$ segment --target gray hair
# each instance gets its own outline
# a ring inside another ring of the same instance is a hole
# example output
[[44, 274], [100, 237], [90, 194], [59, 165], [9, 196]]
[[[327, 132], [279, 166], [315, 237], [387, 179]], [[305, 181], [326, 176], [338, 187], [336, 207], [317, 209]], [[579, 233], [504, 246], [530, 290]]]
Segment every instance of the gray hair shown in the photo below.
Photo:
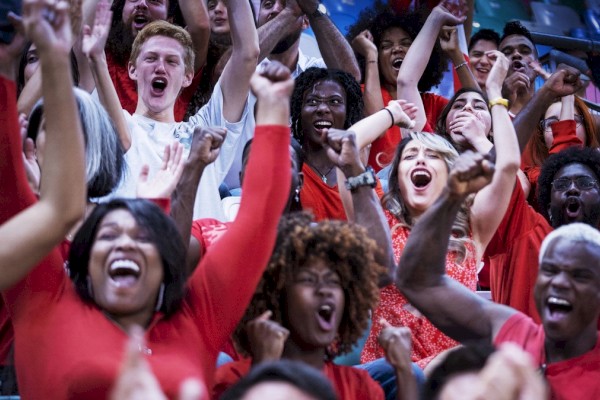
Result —
[[600, 249], [600, 232], [595, 228], [587, 224], [577, 222], [579, 223], [572, 223], [564, 225], [556, 229], [546, 236], [541, 245], [539, 256], [539, 264], [541, 265], [543, 257], [544, 257], [551, 242], [555, 239], [559, 238], [579, 243], [587, 243]]
[[[110, 117], [102, 105], [88, 93], [78, 88], [73, 88], [83, 129], [85, 144], [86, 174], [87, 180], [88, 198], [95, 198], [105, 196], [112, 192], [121, 180], [125, 167], [124, 152], [119, 140], [118, 135]], [[43, 113], [43, 98], [35, 104], [30, 116], [27, 136], [34, 140], [37, 136]]]

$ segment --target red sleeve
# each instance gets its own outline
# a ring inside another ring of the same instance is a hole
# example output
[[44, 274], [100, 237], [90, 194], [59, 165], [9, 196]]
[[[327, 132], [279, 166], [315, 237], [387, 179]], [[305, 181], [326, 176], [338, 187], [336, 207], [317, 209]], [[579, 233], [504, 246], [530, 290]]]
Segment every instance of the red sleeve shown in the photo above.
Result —
[[211, 398], [216, 399], [220, 398], [222, 394], [236, 383], [250, 371], [251, 365], [251, 359], [243, 359], [241, 360], [227, 363], [217, 368], [215, 375], [215, 383], [212, 389]]
[[437, 121], [440, 116], [443, 109], [448, 104], [449, 100], [442, 96], [437, 95], [432, 93], [422, 93], [421, 96], [423, 103], [426, 116], [426, 123], [423, 129], [424, 132], [434, 132]]
[[238, 215], [225, 234], [212, 247], [206, 254], [190, 279], [190, 301], [200, 332], [206, 335], [204, 342], [213, 347], [214, 352], [219, 351], [241, 318], [252, 296], [272, 253], [277, 232], [277, 226], [288, 197], [291, 181], [290, 168], [284, 168], [285, 154], [289, 154], [290, 131], [288, 126], [257, 126], [243, 187], [243, 196]]
[[23, 163], [22, 148], [18, 118], [16, 90], [15, 82], [0, 76], [0, 102], [2, 106], [0, 112], [0, 127], [2, 134], [2, 139], [0, 145], [0, 186], [2, 195], [0, 197], [0, 223], [3, 223], [21, 211], [37, 201], [28, 184]]
[[535, 364], [538, 365], [545, 359], [544, 352], [544, 339], [543, 328], [526, 315], [517, 311], [516, 313], [509, 318], [500, 329], [493, 341], [495, 346], [499, 346], [501, 343], [512, 342], [516, 344], [531, 355]]

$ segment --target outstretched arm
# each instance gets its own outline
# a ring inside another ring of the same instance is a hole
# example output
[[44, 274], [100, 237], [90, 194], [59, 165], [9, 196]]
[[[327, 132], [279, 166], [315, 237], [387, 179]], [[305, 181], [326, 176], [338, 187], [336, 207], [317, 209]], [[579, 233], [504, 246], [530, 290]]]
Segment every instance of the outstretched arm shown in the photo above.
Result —
[[[281, 39], [303, 27], [306, 23], [305, 16], [295, 0], [286, 0], [284, 9], [258, 28], [258, 33], [260, 48], [260, 53], [257, 61], [260, 62], [269, 55]], [[271, 13], [276, 13], [275, 4]]]
[[85, 25], [83, 29], [82, 50], [88, 59], [96, 85], [101, 103], [105, 108], [113, 121], [124, 151], [128, 151], [131, 146], [131, 137], [129, 131], [117, 93], [110, 76], [104, 49], [110, 28], [112, 17], [112, 13], [108, 0], [100, 0], [97, 6], [96, 15], [93, 26]]
[[[508, 207], [518, 171], [520, 167], [520, 153], [517, 138], [507, 108], [498, 104], [491, 108], [496, 158], [494, 175], [491, 183], [476, 194], [471, 210], [471, 224], [478, 257], [482, 255], [484, 251], [499, 225]], [[509, 67], [509, 60], [499, 51], [488, 52], [489, 57], [495, 61], [486, 83], [488, 98], [493, 101], [501, 97], [501, 88]]]
[[582, 83], [579, 77], [579, 71], [571, 67], [564, 67], [564, 69], [560, 69], [551, 75], [541, 88], [536, 92], [532, 98], [518, 114], [513, 122], [518, 139], [520, 152], [523, 152], [531, 136], [535, 131], [538, 122], [545, 111], [557, 98], [576, 93], [582, 87]]
[[411, 231], [399, 263], [396, 285], [409, 301], [414, 306], [421, 312], [438, 328], [447, 335], [459, 341], [474, 339], [484, 339], [491, 340], [506, 320], [517, 311], [510, 308], [484, 300], [445, 274], [446, 257], [452, 225], [464, 199], [471, 193], [476, 192], [489, 183], [493, 174], [494, 166], [481, 155], [467, 151], [460, 156], [449, 175], [447, 186], [437, 200], [419, 219]]
[[[71, 34], [68, 13], [68, 3], [63, 1], [51, 5], [42, 0], [27, 0], [23, 2], [24, 24], [27, 35], [37, 46], [42, 74], [42, 93], [45, 99], [46, 135], [45, 155], [39, 202], [19, 214], [0, 227], [0, 264], [3, 268], [0, 288], [4, 289], [15, 283], [20, 279], [61, 241], [75, 223], [83, 216], [86, 196], [85, 171], [82, 130], [73, 92], [70, 65]], [[14, 104], [8, 110], [14, 110]], [[11, 133], [18, 136], [18, 131]]]
[[223, 115], [228, 122], [236, 122], [241, 118], [247, 99], [250, 87], [250, 79], [256, 68], [259, 51], [257, 33], [249, 2], [245, 0], [226, 0], [231, 30], [232, 46], [232, 54], [224, 69], [220, 80], [223, 97]]
[[349, 43], [348, 42], [326, 14], [316, 12], [320, 0], [299, 0], [298, 4], [302, 10], [307, 16], [311, 27], [315, 35], [320, 52], [328, 68], [338, 69], [350, 73], [355, 79], [360, 82], [361, 75], [356, 58]]
[[[354, 209], [353, 216], [356, 223], [366, 228], [369, 236], [377, 242], [380, 250], [375, 254], [375, 258], [378, 263], [386, 267], [387, 273], [379, 277], [379, 286], [383, 287], [391, 283], [396, 268], [391, 241], [391, 233], [377, 195], [371, 186], [365, 185], [351, 191], [351, 201]], [[322, 139], [323, 145], [330, 159], [343, 173], [346, 178], [355, 177], [365, 172], [365, 168], [360, 159], [355, 134], [351, 131], [346, 131], [334, 129], [329, 129]], [[337, 185], [341, 188], [343, 180], [339, 180]]]
[[206, 64], [207, 53], [210, 35], [210, 24], [206, 2], [205, 0], [179, 0], [179, 5], [186, 24], [186, 29], [191, 35], [195, 55], [194, 70], [196, 73]]
[[416, 118], [416, 123], [415, 130], [421, 131], [427, 122], [424, 107], [418, 89], [418, 83], [424, 72], [441, 28], [445, 25], [454, 26], [463, 22], [465, 18], [459, 18], [450, 13], [444, 6], [445, 2], [443, 2], [434, 8], [409, 49], [401, 65], [397, 79], [397, 95], [398, 99], [403, 99], [415, 104], [419, 109]]
[[365, 115], [369, 116], [380, 110], [384, 107], [381, 91], [381, 87], [379, 71], [378, 56], [378, 50], [373, 41], [373, 36], [369, 30], [365, 30], [357, 35], [351, 42], [353, 50], [365, 58], [365, 71], [363, 97], [365, 108]]

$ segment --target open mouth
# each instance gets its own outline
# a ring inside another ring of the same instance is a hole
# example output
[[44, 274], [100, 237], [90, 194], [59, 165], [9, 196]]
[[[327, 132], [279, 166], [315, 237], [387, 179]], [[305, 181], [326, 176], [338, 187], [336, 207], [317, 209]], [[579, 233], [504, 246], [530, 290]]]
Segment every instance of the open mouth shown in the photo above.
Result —
[[314, 123], [313, 125], [316, 130], [330, 129], [328, 128], [331, 128], [333, 125], [332, 121], [320, 120], [315, 122]]
[[486, 74], [489, 73], [490, 69], [486, 68], [476, 68], [476, 72], [477, 71], [482, 74]]
[[125, 259], [120, 259], [112, 262], [110, 266], [109, 273], [110, 278], [119, 286], [131, 286], [136, 283], [139, 278], [140, 274], [140, 269], [139, 265], [135, 262], [131, 260]]
[[410, 177], [413, 184], [416, 188], [421, 189], [426, 187], [430, 183], [432, 178], [430, 173], [426, 170], [422, 169], [418, 169], [413, 171]]
[[320, 328], [325, 331], [330, 331], [334, 328], [333, 324], [334, 318], [333, 318], [335, 310], [333, 304], [322, 304], [319, 308], [317, 312], [317, 318]]
[[133, 24], [135, 29], [140, 30], [147, 24], [151, 21], [149, 19], [146, 15], [142, 14], [135, 14], [133, 18]]
[[581, 209], [581, 205], [579, 199], [574, 197], [570, 197], [566, 200], [565, 204], [565, 208], [567, 216], [572, 219], [577, 218], [580, 214]]
[[167, 80], [164, 78], [154, 78], [151, 83], [152, 85], [153, 91], [157, 94], [162, 94], [166, 88], [167, 86]]
[[399, 70], [401, 66], [403, 59], [404, 58], [396, 58], [392, 60], [392, 66], [395, 70]]
[[565, 315], [572, 311], [573, 307], [570, 302], [564, 299], [555, 296], [551, 296], [547, 298], [546, 304], [548, 309], [551, 317], [560, 317]]
[[525, 69], [525, 64], [518, 60], [514, 60], [511, 66], [511, 68], [515, 71], [523, 72]]

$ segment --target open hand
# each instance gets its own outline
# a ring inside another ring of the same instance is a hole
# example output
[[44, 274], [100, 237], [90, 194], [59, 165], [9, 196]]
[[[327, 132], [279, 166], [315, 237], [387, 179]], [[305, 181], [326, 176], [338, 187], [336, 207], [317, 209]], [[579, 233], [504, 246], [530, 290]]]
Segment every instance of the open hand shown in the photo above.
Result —
[[[481, 152], [488, 152], [492, 146], [492, 144], [487, 137], [486, 127], [483, 122], [479, 119], [477, 115], [466, 111], [461, 111], [456, 116], [452, 122], [448, 126], [449, 133], [463, 138], [472, 147]], [[456, 138], [452, 138], [459, 143], [460, 140]]]
[[93, 28], [88, 25], [83, 26], [82, 52], [90, 59], [101, 56], [104, 52], [105, 45], [107, 40], [110, 29], [112, 17], [112, 12], [110, 9], [110, 5], [107, 0], [100, 0], [97, 5]]
[[69, 16], [69, 2], [62, 0], [52, 2], [44, 0], [23, 0], [23, 24], [26, 35], [37, 47], [37, 51], [40, 56], [47, 55], [50, 57], [60, 54], [67, 56], [71, 50], [72, 44], [72, 34]]
[[472, 193], [475, 193], [490, 183], [492, 179], [494, 171], [494, 164], [490, 161], [484, 155], [470, 151], [466, 151], [459, 156], [449, 174], [447, 186], [451, 194], [458, 197], [465, 197]]
[[255, 364], [266, 361], [272, 361], [279, 360], [283, 352], [285, 342], [289, 335], [289, 331], [274, 321], [270, 320], [272, 312], [268, 310], [256, 318], [250, 321], [246, 326], [246, 332], [252, 353], [253, 363]]
[[392, 112], [393, 119], [394, 124], [402, 128], [410, 129], [414, 128], [416, 122], [415, 120], [418, 110], [417, 106], [414, 104], [401, 99], [402, 100], [393, 100], [389, 102], [386, 108]]
[[155, 174], [151, 180], [148, 179], [149, 173], [149, 169], [147, 165], [143, 166], [137, 185], [137, 196], [141, 198], [170, 198], [182, 174], [184, 165], [183, 150], [183, 145], [175, 141], [170, 145], [165, 146], [162, 166]]

